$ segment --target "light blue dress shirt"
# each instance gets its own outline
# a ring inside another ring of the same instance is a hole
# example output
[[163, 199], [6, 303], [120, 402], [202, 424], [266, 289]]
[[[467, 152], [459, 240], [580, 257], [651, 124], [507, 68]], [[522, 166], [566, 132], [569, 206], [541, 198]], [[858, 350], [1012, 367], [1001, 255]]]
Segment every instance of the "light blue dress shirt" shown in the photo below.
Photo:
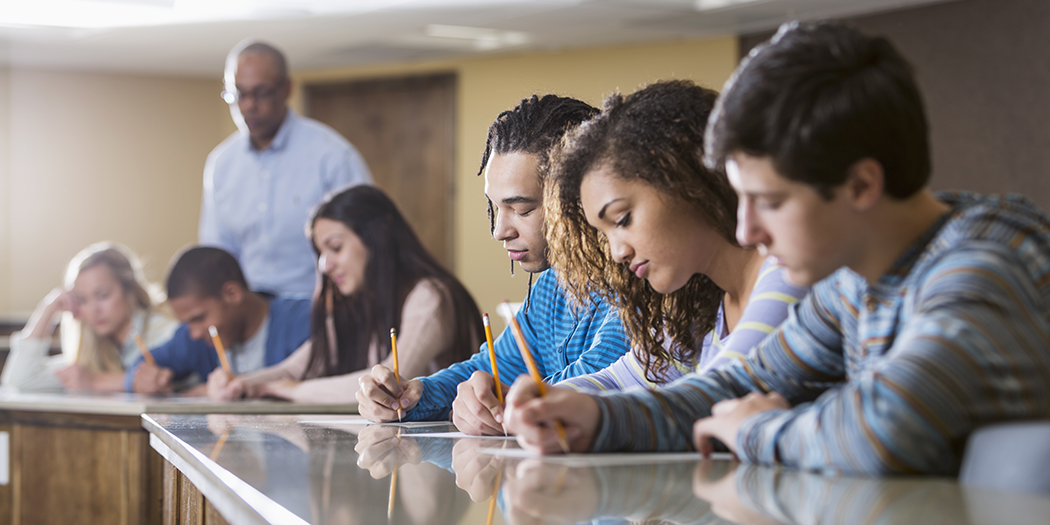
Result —
[[310, 241], [304, 234], [304, 228], [313, 210], [327, 192], [347, 186], [372, 183], [371, 173], [360, 153], [345, 139], [326, 125], [298, 115], [291, 108], [269, 147], [261, 151], [252, 148], [247, 132], [238, 131], [225, 140], [210, 153], [205, 166], [199, 233], [200, 244], [222, 247], [239, 259], [250, 288], [286, 297], [305, 298], [310, 296], [315, 286], [316, 260]]

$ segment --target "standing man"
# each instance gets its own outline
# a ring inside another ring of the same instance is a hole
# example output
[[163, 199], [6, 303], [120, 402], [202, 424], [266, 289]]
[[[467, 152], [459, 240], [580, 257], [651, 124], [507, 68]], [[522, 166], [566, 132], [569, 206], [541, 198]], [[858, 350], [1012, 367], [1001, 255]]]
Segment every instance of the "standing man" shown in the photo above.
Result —
[[316, 271], [315, 256], [303, 229], [311, 210], [328, 191], [350, 185], [372, 183], [371, 175], [361, 155], [347, 140], [325, 125], [297, 114], [286, 106], [292, 88], [285, 57], [277, 48], [262, 42], [249, 41], [236, 46], [227, 57], [223, 97], [230, 105], [231, 114], [239, 129], [213, 150], [206, 161], [199, 230], [200, 244], [218, 246], [232, 253], [241, 264], [251, 289], [279, 296], [300, 298], [309, 297], [315, 285]]

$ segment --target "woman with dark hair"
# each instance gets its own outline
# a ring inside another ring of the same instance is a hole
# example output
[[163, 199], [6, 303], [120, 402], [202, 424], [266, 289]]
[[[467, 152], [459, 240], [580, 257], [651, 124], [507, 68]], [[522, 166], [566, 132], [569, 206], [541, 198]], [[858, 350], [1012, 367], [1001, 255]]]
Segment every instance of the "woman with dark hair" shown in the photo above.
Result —
[[597, 292], [617, 305], [632, 342], [633, 351], [600, 372], [567, 380], [561, 384], [586, 392], [654, 386], [672, 381], [690, 372], [715, 368], [743, 356], [786, 318], [788, 310], [806, 291], [784, 281], [781, 267], [755, 249], [740, 246], [735, 239], [737, 196], [723, 173], [707, 169], [703, 163], [703, 132], [718, 93], [683, 80], [654, 83], [625, 98], [617, 94], [608, 99], [601, 114], [569, 135], [556, 153], [546, 199], [551, 217], [548, 236], [553, 262], [564, 270], [560, 277], [577, 298]]
[[306, 230], [317, 252], [321, 277], [314, 296], [310, 340], [282, 363], [226, 382], [225, 374], [213, 373], [209, 378], [209, 396], [222, 399], [268, 396], [299, 402], [353, 403], [358, 386], [358, 379], [379, 363], [392, 368], [390, 329], [397, 329], [399, 364], [402, 375], [409, 378], [429, 374], [470, 357], [483, 338], [481, 316], [474, 301], [462, 284], [427, 252], [391, 200], [382, 191], [370, 186], [356, 186], [325, 198]]

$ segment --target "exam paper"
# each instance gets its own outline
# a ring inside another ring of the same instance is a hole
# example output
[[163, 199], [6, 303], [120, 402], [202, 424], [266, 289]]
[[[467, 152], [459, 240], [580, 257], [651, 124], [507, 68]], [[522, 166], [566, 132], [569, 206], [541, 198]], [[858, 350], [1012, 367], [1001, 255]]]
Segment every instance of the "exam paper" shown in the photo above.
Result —
[[[583, 454], [540, 455], [518, 448], [483, 448], [478, 451], [491, 455], [519, 459], [535, 459], [577, 467], [609, 466], [643, 464], [688, 461], [697, 461], [703, 459], [699, 453], [694, 452], [672, 453], [605, 453]], [[726, 453], [713, 453], [710, 458], [717, 460], [728, 460], [733, 458], [732, 454]]]
[[458, 438], [471, 439], [486, 439], [509, 440], [515, 439], [514, 436], [492, 436], [488, 435], [484, 436], [468, 435], [461, 432], [432, 432], [430, 433], [412, 433], [400, 434], [401, 437], [414, 437], [437, 438], [447, 438], [454, 439]]
[[425, 421], [427, 422], [402, 422], [374, 423], [365, 418], [345, 418], [347, 419], [327, 420], [308, 420], [303, 422], [306, 423], [325, 425], [345, 425], [352, 426], [357, 425], [362, 426], [369, 425], [392, 426], [398, 426], [406, 428], [438, 427], [447, 427], [451, 424], [447, 422]]

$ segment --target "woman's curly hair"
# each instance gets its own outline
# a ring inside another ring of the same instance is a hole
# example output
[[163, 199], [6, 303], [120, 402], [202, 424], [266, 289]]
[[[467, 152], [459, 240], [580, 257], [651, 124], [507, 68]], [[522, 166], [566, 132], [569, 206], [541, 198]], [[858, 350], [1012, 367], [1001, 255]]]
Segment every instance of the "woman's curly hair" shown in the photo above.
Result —
[[656, 82], [626, 97], [617, 93], [607, 98], [600, 114], [567, 134], [552, 154], [552, 168], [545, 189], [546, 232], [552, 264], [558, 268], [559, 279], [576, 301], [583, 302], [594, 292], [617, 306], [637, 357], [644, 366], [647, 378], [656, 382], [673, 362], [690, 363], [697, 359], [704, 337], [713, 329], [724, 292], [704, 275], [694, 275], [683, 288], [663, 295], [652, 289], [646, 280], [636, 278], [625, 265], [613, 261], [606, 236], [586, 222], [580, 198], [580, 186], [586, 174], [604, 167], [625, 180], [642, 180], [672, 199], [682, 199], [711, 227], [735, 247], [737, 197], [723, 172], [708, 170], [703, 163], [704, 130], [718, 93], [683, 80]]

